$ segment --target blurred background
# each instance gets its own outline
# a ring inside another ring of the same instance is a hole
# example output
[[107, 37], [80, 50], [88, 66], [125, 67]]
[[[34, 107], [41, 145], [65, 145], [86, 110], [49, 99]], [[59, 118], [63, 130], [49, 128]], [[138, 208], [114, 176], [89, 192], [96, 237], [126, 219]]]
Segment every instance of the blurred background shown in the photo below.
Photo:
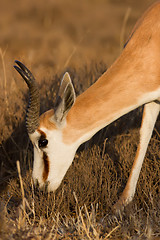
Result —
[[93, 61], [97, 63], [102, 62], [106, 65], [106, 68], [110, 66], [120, 53], [124, 43], [137, 20], [141, 15], [154, 1], [152, 0], [140, 0], [136, 1], [130, 0], [83, 0], [79, 1], [67, 0], [50, 0], [46, 1], [42, 0], [37, 1], [33, 0], [22, 1], [18, 0], [0, 0], [0, 7], [0, 87], [1, 91], [0, 100], [0, 120], [1, 124], [0, 135], [0, 142], [4, 141], [12, 132], [13, 128], [11, 122], [17, 123], [22, 120], [23, 111], [26, 106], [22, 106], [20, 99], [23, 91], [26, 87], [13, 68], [14, 60], [16, 59], [21, 61], [29, 67], [33, 72], [38, 82], [42, 82], [45, 79], [51, 79], [53, 75], [64, 72], [66, 68], [72, 68], [79, 69], [83, 66], [89, 64]]
[[[105, 61], [107, 65], [111, 64], [119, 54], [122, 31], [125, 40], [137, 20], [144, 11], [155, 1], [151, 0], [142, 0], [138, 1], [128, 0], [83, 0], [79, 1], [67, 0], [50, 0], [46, 1], [40, 0], [39, 1], [33, 0], [22, 1], [18, 0], [9, 0], [3, 1], [1, 0], [0, 7], [0, 46], [5, 56], [7, 72], [10, 70], [10, 62], [13, 66], [13, 60], [17, 58], [22, 60], [36, 68], [36, 74], [40, 69], [49, 74], [51, 70], [60, 71], [67, 65], [74, 65], [79, 66], [88, 61], [95, 59], [98, 61]], [[127, 14], [127, 17], [124, 32], [123, 25]]]

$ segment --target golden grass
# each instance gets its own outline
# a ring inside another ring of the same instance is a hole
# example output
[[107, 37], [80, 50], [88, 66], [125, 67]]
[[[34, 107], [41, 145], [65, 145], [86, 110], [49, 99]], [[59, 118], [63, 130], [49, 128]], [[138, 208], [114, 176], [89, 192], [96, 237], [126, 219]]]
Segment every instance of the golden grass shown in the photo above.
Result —
[[[160, 157], [159, 146], [159, 142], [158, 123], [150, 144], [139, 180], [135, 197], [133, 201], [120, 216], [115, 216], [112, 211], [112, 206], [116, 202], [126, 183], [136, 150], [139, 134], [139, 127], [141, 118], [142, 108], [140, 108], [123, 117], [100, 132], [90, 141], [81, 146], [76, 155], [72, 165], [68, 171], [60, 187], [55, 194], [43, 192], [34, 187], [31, 175], [32, 169], [32, 148], [28, 141], [26, 133], [23, 140], [19, 138], [25, 130], [25, 126], [23, 125], [16, 129], [14, 135], [14, 141], [8, 141], [4, 145], [9, 159], [12, 159], [13, 166], [11, 170], [9, 161], [5, 166], [6, 171], [4, 175], [9, 172], [10, 176], [15, 176], [9, 181], [8, 186], [1, 193], [1, 226], [0, 230], [2, 239], [98, 239], [152, 239], [159, 236], [159, 216], [160, 212], [159, 197], [159, 180], [160, 170], [159, 161]], [[71, 74], [75, 84], [78, 94], [90, 85], [105, 69], [103, 64], [96, 64], [92, 63], [90, 67], [86, 65], [78, 71], [71, 69]], [[41, 98], [43, 103], [42, 108], [46, 106], [51, 107], [52, 89], [58, 89], [59, 77], [55, 76], [52, 82], [48, 81], [51, 85], [47, 87], [46, 82], [42, 83], [41, 90], [47, 93], [47, 98]], [[18, 151], [14, 151], [16, 147], [14, 142], [20, 147]], [[80, 85], [81, 78], [86, 84]]]
[[[141, 108], [125, 116], [94, 136], [92, 140], [82, 145], [77, 152], [75, 158], [60, 187], [55, 194], [42, 192], [34, 187], [31, 175], [33, 162], [32, 147], [25, 128], [25, 114], [28, 98], [25, 84], [13, 69], [14, 60], [19, 59], [31, 69], [37, 80], [41, 91], [41, 112], [53, 107], [61, 77], [65, 70], [70, 72], [78, 95], [91, 85], [106, 69], [106, 62], [109, 66], [119, 54], [119, 49], [127, 38], [131, 29], [140, 15], [154, 0], [132, 1], [128, 0], [122, 1], [97, 0], [93, 1], [85, 0], [79, 2], [70, 0], [50, 1], [46, 3], [42, 0], [36, 2], [32, 0], [15, 2], [11, 0], [1, 2], [0, 14], [1, 18], [0, 24], [1, 28], [0, 51], [1, 58], [0, 71], [0, 120], [1, 124], [0, 135], [0, 239], [6, 240], [11, 239], [89, 239], [158, 239], [160, 235], [160, 207], [159, 188], [160, 164], [159, 166], [160, 153], [159, 149], [160, 139], [159, 129], [160, 125], [158, 121], [149, 146], [138, 183], [136, 194], [133, 201], [120, 216], [115, 216], [112, 211], [112, 206], [117, 200], [123, 190], [128, 177], [135, 154], [138, 141], [142, 109]], [[131, 13], [127, 9], [131, 8]]]

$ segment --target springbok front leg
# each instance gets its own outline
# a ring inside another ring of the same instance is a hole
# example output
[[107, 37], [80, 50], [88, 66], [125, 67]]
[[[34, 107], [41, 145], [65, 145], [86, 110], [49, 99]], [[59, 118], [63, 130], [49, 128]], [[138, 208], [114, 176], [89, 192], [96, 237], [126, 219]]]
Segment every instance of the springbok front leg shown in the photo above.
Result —
[[142, 165], [147, 149], [150, 139], [151, 138], [155, 123], [159, 113], [160, 109], [160, 104], [159, 104], [155, 102], [152, 102], [145, 105], [144, 108], [143, 116], [141, 125], [140, 134], [140, 140], [136, 155], [131, 171], [128, 181], [124, 190], [118, 202], [114, 205], [114, 209], [117, 213], [121, 210], [133, 199], [135, 192], [137, 183]]

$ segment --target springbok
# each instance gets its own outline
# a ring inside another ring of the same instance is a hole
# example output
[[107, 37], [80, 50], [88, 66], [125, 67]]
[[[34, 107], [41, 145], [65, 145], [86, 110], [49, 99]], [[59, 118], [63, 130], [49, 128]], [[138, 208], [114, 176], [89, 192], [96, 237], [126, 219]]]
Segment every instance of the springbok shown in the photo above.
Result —
[[62, 79], [57, 100], [54, 108], [44, 113], [40, 116], [40, 108], [39, 91], [32, 73], [19, 61], [15, 61], [18, 66], [14, 66], [26, 82], [29, 88], [30, 100], [28, 110], [26, 117], [26, 125], [29, 136], [33, 144], [34, 148], [33, 178], [36, 183], [38, 181], [40, 187], [48, 185], [48, 191], [55, 191], [59, 186], [74, 158], [75, 153], [78, 147], [93, 136], [98, 131], [117, 119], [144, 104], [144, 109], [140, 132], [140, 141], [128, 181], [123, 192], [115, 206], [118, 211], [125, 206], [133, 199], [135, 192], [138, 179], [144, 158], [160, 108], [160, 7], [160, 2], [157, 2], [148, 10], [135, 26], [124, 49], [119, 57], [111, 67], [91, 86], [84, 92], [76, 98], [75, 92], [69, 74], [65, 73]]

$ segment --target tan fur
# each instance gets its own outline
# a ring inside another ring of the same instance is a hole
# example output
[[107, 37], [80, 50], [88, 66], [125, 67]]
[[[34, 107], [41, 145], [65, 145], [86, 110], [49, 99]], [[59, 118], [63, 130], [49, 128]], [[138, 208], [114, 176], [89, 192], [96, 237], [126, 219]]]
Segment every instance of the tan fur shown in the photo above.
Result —
[[127, 43], [129, 41], [134, 33], [138, 28], [141, 24], [148, 14], [149, 12], [153, 10], [153, 14], [155, 10], [154, 8], [158, 8], [160, 6], [158, 6], [160, 2], [160, 1], [156, 1], [158, 2], [153, 3], [146, 11], [142, 16], [141, 18], [140, 16], [140, 20], [139, 18], [134, 27], [135, 28], [133, 28], [131, 33], [129, 37], [128, 38]]
[[43, 128], [43, 127], [49, 130], [53, 130], [56, 129], [56, 126], [54, 122], [50, 120], [52, 119], [50, 118], [52, 118], [54, 114], [54, 110], [52, 109], [44, 113], [40, 116], [40, 124], [38, 129]]
[[[158, 63], [160, 59], [160, 0], [158, 2], [152, 5], [140, 19], [135, 26], [132, 32], [133, 35], [120, 56], [110, 68], [99, 78], [95, 84], [94, 84], [77, 98], [75, 103], [67, 115], [67, 125], [63, 132], [64, 142], [71, 143], [75, 141], [84, 133], [104, 123], [110, 122], [118, 113], [120, 111], [130, 106], [138, 104], [138, 101], [142, 99], [144, 94], [146, 94], [156, 90], [160, 85], [160, 68]], [[44, 127], [48, 129], [56, 129], [55, 124], [49, 120], [54, 114], [54, 110], [50, 110], [41, 115], [40, 120], [40, 127], [38, 128]], [[76, 129], [76, 135], [74, 134]]]
[[[136, 26], [136, 30], [127, 45], [118, 59], [98, 80], [98, 81], [78, 97], [74, 105], [68, 114], [66, 127], [63, 132], [64, 142], [71, 143], [75, 141], [87, 131], [90, 131], [97, 126], [106, 122], [110, 123], [116, 115], [119, 117], [119, 112], [126, 108], [137, 104], [142, 101], [143, 105], [143, 96], [148, 93], [155, 91], [160, 87], [160, 67], [159, 67], [160, 55], [160, 1], [151, 7], [144, 15], [140, 21], [140, 25]], [[76, 135], [74, 134], [76, 129]]]
[[[145, 104], [143, 118], [140, 133], [140, 142], [128, 182], [124, 191], [120, 199], [115, 206], [117, 210], [131, 201], [134, 195], [139, 175], [156, 120], [160, 110], [159, 102], [154, 100], [160, 100], [160, 69], [159, 65], [160, 59], [160, 2], [157, 2], [148, 10], [138, 22], [133, 30], [127, 43], [121, 55], [109, 69], [89, 88], [77, 98], [73, 105], [66, 116], [60, 121], [56, 122], [55, 118], [56, 125], [53, 120], [55, 110], [51, 110], [41, 115], [39, 128], [37, 130], [41, 135], [45, 137], [49, 136], [48, 146], [40, 151], [43, 152], [43, 167], [39, 160], [41, 156], [35, 147], [35, 160], [34, 177], [41, 182], [50, 182], [51, 190], [55, 191], [61, 182], [74, 157], [75, 152], [80, 144], [86, 141], [94, 135], [99, 130], [125, 114], [141, 105]], [[50, 134], [44, 132], [45, 129], [52, 130]], [[36, 139], [37, 135], [33, 134], [32, 139]], [[41, 178], [41, 173], [37, 169], [42, 169], [42, 181]]]

